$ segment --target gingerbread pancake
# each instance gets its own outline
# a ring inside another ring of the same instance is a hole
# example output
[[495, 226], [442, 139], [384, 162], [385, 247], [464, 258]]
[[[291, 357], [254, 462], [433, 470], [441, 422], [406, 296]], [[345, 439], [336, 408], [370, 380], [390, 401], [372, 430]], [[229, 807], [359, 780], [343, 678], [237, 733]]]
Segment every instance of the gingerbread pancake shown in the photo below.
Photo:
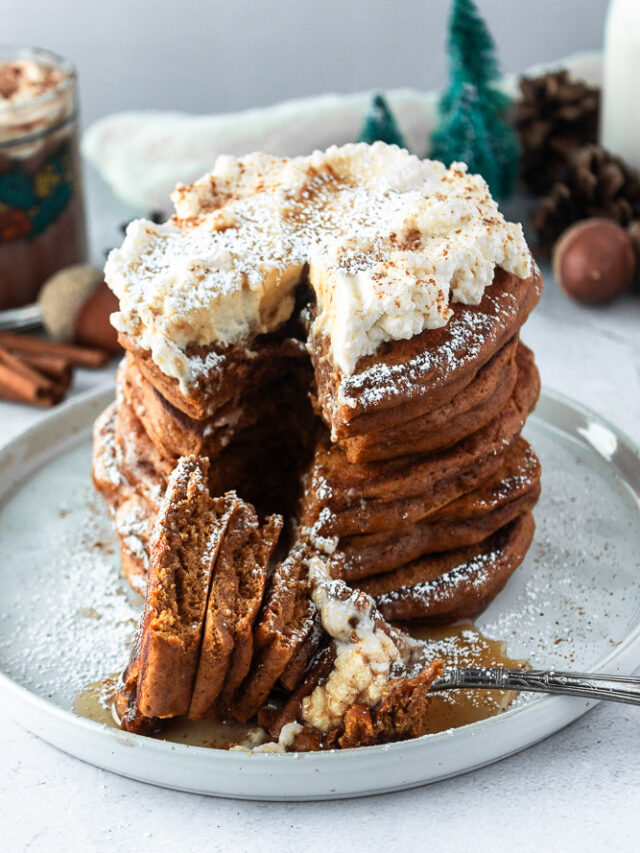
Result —
[[425, 556], [395, 570], [360, 581], [356, 585], [374, 597], [383, 615], [391, 621], [421, 620], [430, 623], [447, 623], [477, 615], [502, 589], [511, 575], [524, 559], [534, 534], [535, 524], [531, 513], [525, 513], [481, 543], [454, 551]]
[[236, 396], [219, 408], [213, 416], [200, 421], [190, 417], [167, 401], [143, 376], [131, 354], [127, 354], [120, 369], [121, 379], [119, 385], [125, 401], [134, 412], [148, 436], [162, 455], [172, 457], [191, 454], [204, 455], [212, 459], [218, 458], [224, 449], [243, 431], [266, 418], [277, 418], [295, 399], [304, 398], [304, 391], [300, 389], [301, 384], [308, 385], [308, 376], [302, 382], [301, 377], [305, 364], [299, 360], [294, 363], [298, 370], [289, 370], [278, 378], [277, 382], [261, 388], [249, 398]]
[[340, 540], [338, 547], [344, 559], [340, 575], [349, 582], [392, 570], [425, 554], [453, 550], [480, 542], [518, 516], [533, 509], [540, 494], [540, 464], [531, 446], [519, 436], [502, 456], [500, 466], [487, 481], [474, 490], [458, 498], [419, 522], [396, 530], [353, 536]]
[[218, 554], [209, 593], [200, 654], [188, 715], [193, 719], [203, 719], [213, 714], [224, 687], [224, 702], [228, 700], [249, 670], [252, 654], [252, 632], [254, 619], [261, 604], [267, 576], [268, 562], [282, 526], [282, 519], [278, 516], [271, 517], [260, 531], [256, 513], [250, 505], [240, 500], [232, 510]]
[[188, 357], [199, 378], [186, 392], [182, 390], [177, 380], [164, 374], [152, 359], [149, 351], [139, 346], [134, 339], [124, 333], [119, 333], [118, 340], [129, 354], [145, 378], [169, 403], [192, 419], [204, 420], [212, 417], [232, 400], [251, 397], [257, 390], [281, 376], [288, 363], [305, 357], [306, 353], [302, 342], [288, 335], [287, 326], [273, 335], [259, 336], [253, 340], [226, 347], [214, 345], [208, 347], [194, 346], [189, 348]]
[[122, 391], [124, 399], [133, 410], [153, 443], [163, 454], [177, 456], [190, 454], [216, 456], [231, 439], [236, 428], [245, 426], [259, 416], [260, 412], [252, 407], [241, 406], [233, 399], [219, 409], [213, 417], [203, 420], [196, 420], [186, 415], [167, 400], [146, 380], [132, 356], [128, 353], [122, 366]]
[[302, 516], [302, 525], [322, 536], [344, 536], [397, 529], [414, 523], [432, 514], [461, 495], [473, 490], [492, 475], [500, 466], [502, 453], [518, 435], [539, 394], [539, 376], [530, 353], [523, 348], [519, 353], [519, 377], [513, 396], [497, 417], [484, 427], [452, 447], [440, 452], [362, 465], [349, 465], [341, 451], [324, 439], [316, 453], [316, 458], [307, 479]]
[[429, 329], [409, 339], [382, 344], [375, 354], [360, 359], [353, 374], [345, 378], [332, 361], [330, 344], [324, 339], [312, 341], [310, 346], [322, 415], [335, 441], [402, 423], [444, 405], [469, 384], [479, 371], [518, 331], [539, 300], [542, 287], [542, 277], [536, 268], [530, 278], [522, 280], [497, 267], [493, 283], [486, 289], [480, 305], [450, 304], [454, 314], [446, 325], [437, 329]]
[[113, 402], [99, 415], [94, 424], [93, 431], [92, 478], [95, 487], [111, 504], [117, 506], [117, 502], [124, 498], [120, 490], [127, 484], [118, 465], [115, 443], [115, 434], [118, 406], [118, 402]]
[[350, 463], [360, 463], [383, 460], [416, 453], [432, 451], [450, 446], [492, 420], [512, 396], [517, 376], [515, 356], [518, 343], [517, 338], [513, 338], [481, 369], [471, 382], [448, 403], [434, 410], [426, 412], [401, 424], [344, 439], [338, 442]]
[[315, 657], [325, 641], [326, 636], [319, 613], [315, 611], [309, 632], [298, 645], [280, 678], [280, 683], [286, 690], [293, 691], [300, 683], [311, 662]]
[[319, 461], [327, 484], [332, 491], [334, 510], [351, 502], [351, 495], [357, 495], [359, 500], [373, 499], [385, 501], [424, 493], [425, 487], [438, 481], [445, 472], [445, 466], [451, 465], [459, 470], [474, 464], [476, 457], [485, 454], [488, 445], [501, 444], [501, 449], [507, 446], [521, 429], [523, 419], [534, 406], [539, 390], [539, 380], [531, 352], [522, 348], [519, 353], [518, 364], [518, 382], [508, 403], [489, 424], [485, 429], [475, 430], [463, 441], [443, 453], [410, 454], [406, 456], [373, 463], [349, 464], [344, 455], [335, 445], [331, 445], [323, 453]]
[[238, 720], [245, 721], [253, 717], [264, 703], [275, 685], [287, 669], [296, 652], [316, 629], [316, 607], [309, 598], [304, 559], [309, 553], [308, 545], [301, 544], [294, 546], [288, 557], [278, 565], [270, 579], [263, 606], [254, 629], [254, 657], [250, 672], [240, 686], [230, 706], [230, 714]]
[[219, 711], [224, 715], [237, 689], [249, 672], [253, 656], [253, 633], [259, 609], [262, 603], [268, 575], [269, 563], [279, 538], [282, 527], [282, 517], [273, 516], [268, 519], [261, 529], [251, 534], [251, 561], [240, 574], [238, 596], [234, 626], [234, 646], [226, 677], [220, 694], [217, 701]]
[[263, 707], [258, 715], [258, 722], [267, 730], [273, 738], [278, 739], [284, 726], [294, 722], [301, 717], [302, 701], [314, 691], [316, 687], [326, 682], [334, 666], [336, 654], [336, 645], [325, 636], [326, 643], [301, 681], [282, 705], [269, 709]]
[[238, 500], [234, 494], [215, 499], [210, 497], [206, 483], [208, 462], [195, 457], [185, 457], [179, 462], [171, 476], [158, 516], [150, 549], [150, 560], [145, 605], [129, 671], [136, 671], [135, 692], [125, 686], [120, 704], [126, 701], [132, 711], [123, 716], [134, 721], [141, 715], [146, 718], [165, 718], [186, 714], [189, 710], [200, 654], [209, 590], [219, 547], [224, 536], [229, 517]]
[[149, 564], [149, 553], [157, 511], [142, 496], [133, 491], [128, 499], [119, 504], [114, 514], [114, 525], [121, 544], [121, 560], [123, 573], [135, 591], [140, 592], [144, 590]]
[[117, 404], [113, 403], [96, 420], [94, 427], [92, 474], [95, 487], [104, 497], [108, 510], [114, 521], [115, 529], [121, 543], [121, 565], [123, 573], [135, 591], [143, 591], [148, 565], [148, 547], [157, 511], [157, 504], [151, 504], [126, 478], [120, 469], [122, 458], [117, 451], [115, 439], [117, 411]]
[[239, 500], [230, 511], [225, 533], [221, 540], [209, 587], [197, 667], [189, 707], [188, 715], [193, 719], [203, 719], [212, 714], [228, 669], [234, 645], [234, 622], [237, 602], [240, 572], [248, 570], [247, 561], [250, 557], [248, 545], [251, 534], [257, 528], [258, 520], [254, 511]]
[[152, 506], [159, 507], [169, 478], [178, 459], [162, 455], [151, 441], [131, 408], [123, 400], [119, 405], [116, 419], [115, 440], [120, 472], [126, 479]]

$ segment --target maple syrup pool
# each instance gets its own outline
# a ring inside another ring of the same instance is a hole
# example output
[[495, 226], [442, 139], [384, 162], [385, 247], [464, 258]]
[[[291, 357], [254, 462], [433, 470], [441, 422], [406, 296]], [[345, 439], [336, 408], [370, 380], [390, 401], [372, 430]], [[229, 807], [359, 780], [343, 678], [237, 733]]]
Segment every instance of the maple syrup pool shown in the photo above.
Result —
[[[427, 644], [427, 659], [441, 658], [446, 666], [463, 667], [488, 667], [525, 668], [529, 665], [525, 661], [512, 659], [506, 656], [504, 642], [487, 638], [469, 622], [450, 626], [438, 627], [411, 627], [410, 634]], [[517, 694], [513, 691], [460, 689], [433, 693], [427, 714], [425, 734], [431, 734], [455, 728], [500, 714], [507, 709]], [[168, 742], [220, 749], [227, 749], [239, 743], [250, 742], [255, 739], [257, 727], [239, 723], [222, 722], [214, 718], [197, 722], [179, 717], [154, 737]], [[119, 727], [113, 712], [113, 700], [120, 674], [114, 674], [89, 685], [75, 697], [74, 710], [78, 715], [112, 727]]]

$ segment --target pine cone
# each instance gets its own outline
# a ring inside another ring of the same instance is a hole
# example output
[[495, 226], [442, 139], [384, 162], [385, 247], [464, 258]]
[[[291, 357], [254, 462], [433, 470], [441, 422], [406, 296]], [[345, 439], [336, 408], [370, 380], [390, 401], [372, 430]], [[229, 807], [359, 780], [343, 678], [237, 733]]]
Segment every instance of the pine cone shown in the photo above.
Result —
[[541, 249], [549, 252], [555, 241], [566, 228], [576, 222], [590, 217], [605, 217], [627, 227], [633, 219], [640, 219], [640, 175], [631, 169], [620, 159], [597, 145], [586, 145], [574, 152], [568, 164], [564, 181], [555, 184], [551, 192], [543, 198], [538, 209], [531, 217], [531, 222], [537, 233]]
[[569, 158], [577, 148], [597, 140], [600, 95], [598, 90], [580, 81], [572, 80], [566, 70], [533, 78], [520, 78], [521, 99], [516, 106], [516, 125], [522, 149], [521, 162], [521, 176], [526, 186], [535, 194], [544, 194], [558, 181], [563, 180]]

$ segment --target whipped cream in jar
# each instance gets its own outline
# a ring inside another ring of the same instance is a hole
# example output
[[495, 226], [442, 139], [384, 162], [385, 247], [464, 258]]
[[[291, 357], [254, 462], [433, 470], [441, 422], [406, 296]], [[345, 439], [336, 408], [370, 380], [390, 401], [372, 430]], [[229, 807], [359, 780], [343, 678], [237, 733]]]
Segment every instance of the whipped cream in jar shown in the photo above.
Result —
[[73, 64], [47, 50], [0, 47], [0, 313], [33, 303], [44, 281], [57, 270], [72, 264], [86, 261], [87, 250], [81, 167], [78, 146], [77, 78]]

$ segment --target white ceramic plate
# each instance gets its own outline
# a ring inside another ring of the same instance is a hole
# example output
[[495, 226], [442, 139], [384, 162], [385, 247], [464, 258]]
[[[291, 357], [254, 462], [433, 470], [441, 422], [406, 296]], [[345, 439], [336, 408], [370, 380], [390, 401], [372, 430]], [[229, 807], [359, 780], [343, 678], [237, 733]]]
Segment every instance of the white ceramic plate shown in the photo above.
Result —
[[[62, 407], [0, 450], [0, 698], [3, 708], [26, 728], [68, 753], [114, 772], [167, 787], [207, 794], [246, 798], [298, 800], [358, 796], [416, 786], [465, 772], [516, 752], [565, 726], [589, 709], [589, 703], [575, 698], [523, 696], [503, 715], [453, 730], [394, 745], [312, 754], [246, 754], [166, 742], [125, 733], [78, 716], [72, 712], [74, 697], [88, 684], [122, 668], [128, 656], [127, 644], [137, 614], [119, 574], [116, 542], [108, 517], [90, 483], [90, 428], [95, 417], [109, 402], [114, 391], [106, 388]], [[510, 657], [528, 659], [535, 666], [630, 674], [640, 663], [640, 455], [631, 442], [606, 422], [565, 399], [546, 392], [525, 431], [543, 461], [543, 495], [536, 511], [537, 534], [527, 560], [476, 624], [486, 635], [505, 640]]]

